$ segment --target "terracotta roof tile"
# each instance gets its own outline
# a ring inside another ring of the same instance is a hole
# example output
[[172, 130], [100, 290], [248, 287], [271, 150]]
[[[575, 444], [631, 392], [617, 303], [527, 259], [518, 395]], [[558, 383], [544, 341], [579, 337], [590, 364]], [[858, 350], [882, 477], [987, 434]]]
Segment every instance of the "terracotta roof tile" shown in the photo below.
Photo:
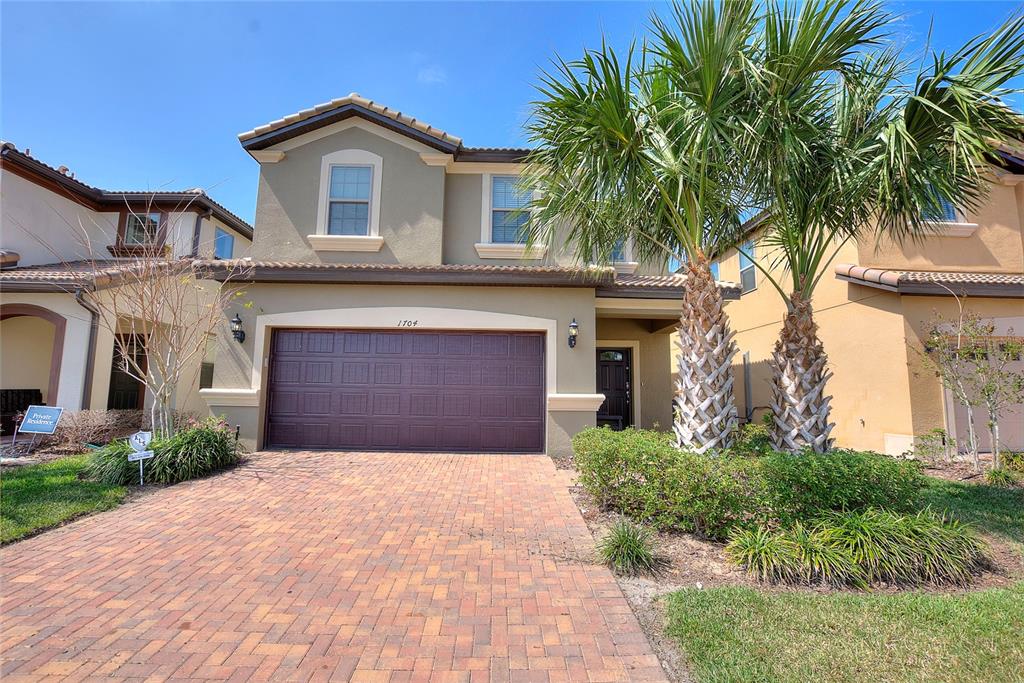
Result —
[[847, 281], [905, 294], [967, 295], [980, 296], [1024, 297], [1024, 273], [1007, 273], [973, 272], [952, 270], [936, 271], [924, 271], [871, 268], [850, 264], [836, 264], [835, 269], [836, 277]]
[[356, 105], [415, 129], [438, 140], [458, 146], [462, 142], [460, 138], [403, 113], [361, 96], [357, 93], [352, 93], [347, 96], [331, 100], [283, 117], [239, 134], [238, 138], [242, 142], [273, 132], [331, 110], [348, 105]]

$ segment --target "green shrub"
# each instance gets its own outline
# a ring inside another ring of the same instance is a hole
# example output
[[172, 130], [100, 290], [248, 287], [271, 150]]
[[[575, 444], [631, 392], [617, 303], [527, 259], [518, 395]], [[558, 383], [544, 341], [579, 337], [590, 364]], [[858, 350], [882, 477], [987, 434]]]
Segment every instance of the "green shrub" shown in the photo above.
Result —
[[908, 586], [927, 584], [966, 584], [986, 562], [985, 546], [968, 526], [924, 512], [908, 515], [870, 509], [859, 512], [833, 513], [812, 528], [797, 523], [790, 529], [772, 530], [765, 527], [734, 532], [726, 549], [730, 559], [761, 579], [792, 583], [820, 582], [861, 586], [867, 583], [883, 583]]
[[732, 448], [733, 454], [743, 456], [760, 456], [770, 453], [773, 447], [772, 426], [762, 421], [761, 423], [751, 422], [741, 425], [737, 432]]
[[988, 470], [985, 475], [986, 481], [989, 485], [1007, 488], [1016, 486], [1018, 482], [1018, 475], [1012, 470], [1003, 467], [1003, 468]]
[[[236, 464], [240, 460], [241, 450], [234, 438], [234, 434], [225, 423], [215, 418], [209, 418], [201, 422], [194, 422], [169, 438], [155, 438], [149, 446], [155, 455], [144, 463], [144, 482], [169, 484], [205, 476], [214, 471]], [[138, 463], [128, 462], [127, 456], [134, 451], [125, 440], [112, 442], [94, 453], [86, 470], [87, 476], [105, 483], [120, 485], [138, 483]]]
[[871, 507], [908, 511], [918, 508], [924, 478], [917, 463], [868, 452], [834, 451], [827, 453], [774, 453], [761, 460], [764, 479], [767, 487], [768, 503], [774, 518], [786, 527], [797, 521], [813, 521], [826, 511], [863, 510]]
[[652, 547], [651, 534], [647, 529], [625, 518], [619, 518], [598, 545], [598, 551], [604, 563], [617, 573], [629, 575], [652, 574], [657, 570], [660, 562]]
[[1024, 451], [1001, 452], [1000, 457], [1002, 460], [1004, 468], [1020, 473], [1024, 473]]
[[673, 446], [669, 435], [647, 430], [628, 429], [616, 432], [606, 427], [581, 431], [573, 440], [576, 462], [582, 486], [604, 507], [650, 523], [659, 529], [696, 532], [715, 539], [725, 538], [735, 525], [762, 517], [763, 486], [760, 479], [758, 462], [749, 459], [703, 456], [681, 451]]

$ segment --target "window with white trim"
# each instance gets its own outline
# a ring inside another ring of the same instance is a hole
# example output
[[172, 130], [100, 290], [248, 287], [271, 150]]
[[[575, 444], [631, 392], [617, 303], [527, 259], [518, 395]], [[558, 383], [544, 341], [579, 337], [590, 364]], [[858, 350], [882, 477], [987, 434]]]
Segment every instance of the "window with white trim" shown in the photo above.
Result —
[[755, 256], [755, 246], [753, 241], [748, 241], [741, 246], [742, 251], [739, 255], [740, 275], [741, 292], [746, 293], [756, 289], [756, 269], [752, 260]]
[[215, 231], [214, 246], [214, 258], [219, 259], [229, 259], [233, 258], [234, 248], [234, 236], [221, 228], [217, 227]]
[[627, 257], [626, 242], [624, 237], [616, 242], [611, 253], [611, 262], [625, 262], [629, 260]]
[[524, 228], [530, 216], [528, 209], [533, 194], [520, 188], [520, 178], [516, 176], [497, 176], [491, 176], [491, 221], [490, 242], [500, 244], [519, 244], [525, 242]]
[[327, 226], [327, 235], [368, 235], [373, 168], [369, 166], [343, 165], [332, 165], [330, 171]]
[[960, 213], [954, 204], [944, 197], [940, 196], [936, 193], [937, 206], [930, 211], [926, 211], [923, 217], [925, 220], [933, 222], [954, 223], [960, 221]]

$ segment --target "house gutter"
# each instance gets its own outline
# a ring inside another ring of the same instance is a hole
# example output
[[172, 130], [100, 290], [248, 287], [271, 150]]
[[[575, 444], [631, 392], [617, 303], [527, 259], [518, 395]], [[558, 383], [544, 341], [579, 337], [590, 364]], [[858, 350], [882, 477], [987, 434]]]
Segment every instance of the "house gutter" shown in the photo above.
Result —
[[75, 294], [75, 299], [78, 304], [90, 312], [91, 318], [83, 385], [81, 402], [82, 410], [88, 410], [91, 406], [91, 393], [93, 381], [95, 364], [95, 353], [97, 344], [99, 320], [99, 311], [90, 303], [86, 301], [83, 295], [84, 289], [78, 288]]

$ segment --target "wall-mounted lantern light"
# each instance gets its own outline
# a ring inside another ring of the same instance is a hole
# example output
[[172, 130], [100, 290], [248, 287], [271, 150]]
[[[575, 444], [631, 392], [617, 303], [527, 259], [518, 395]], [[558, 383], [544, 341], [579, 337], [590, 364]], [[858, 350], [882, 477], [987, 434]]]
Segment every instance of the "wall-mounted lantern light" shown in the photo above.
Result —
[[568, 327], [568, 346], [573, 349], [576, 345], [577, 338], [579, 333], [579, 325], [574, 317], [572, 321]]
[[239, 315], [236, 313], [234, 317], [230, 321], [230, 326], [233, 338], [239, 343], [243, 343], [246, 335], [242, 327], [243, 322]]

